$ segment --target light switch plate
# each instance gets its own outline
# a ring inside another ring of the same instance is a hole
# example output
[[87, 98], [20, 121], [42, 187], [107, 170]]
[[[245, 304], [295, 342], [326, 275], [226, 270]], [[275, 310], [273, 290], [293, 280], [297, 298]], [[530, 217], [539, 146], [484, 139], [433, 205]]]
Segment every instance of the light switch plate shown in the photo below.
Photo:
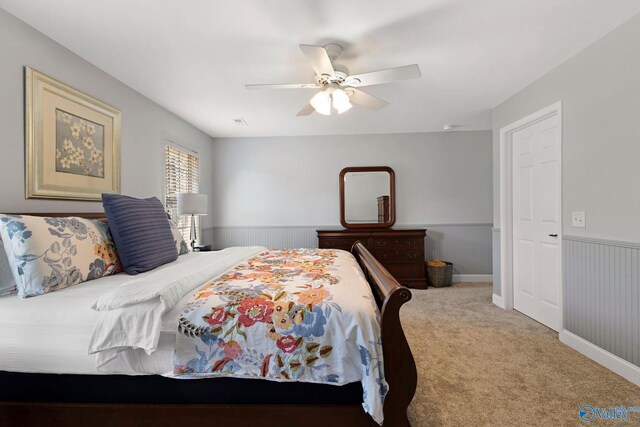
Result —
[[574, 212], [572, 212], [572, 226], [574, 227], [581, 228], [586, 228], [585, 212], [577, 211]]

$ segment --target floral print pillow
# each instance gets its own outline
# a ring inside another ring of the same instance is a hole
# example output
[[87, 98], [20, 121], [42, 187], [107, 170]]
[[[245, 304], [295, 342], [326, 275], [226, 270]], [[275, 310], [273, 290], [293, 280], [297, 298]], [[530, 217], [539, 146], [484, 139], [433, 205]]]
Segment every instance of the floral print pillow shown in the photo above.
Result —
[[58, 290], [84, 282], [120, 272], [122, 268], [106, 221], [100, 220], [89, 220], [75, 217], [61, 218], [6, 215], [0, 214], [0, 235], [18, 290], [18, 296], [25, 298]]
[[189, 253], [189, 247], [178, 228], [177, 224], [172, 220], [170, 220], [171, 229], [173, 236], [174, 241], [178, 255], [181, 255]]

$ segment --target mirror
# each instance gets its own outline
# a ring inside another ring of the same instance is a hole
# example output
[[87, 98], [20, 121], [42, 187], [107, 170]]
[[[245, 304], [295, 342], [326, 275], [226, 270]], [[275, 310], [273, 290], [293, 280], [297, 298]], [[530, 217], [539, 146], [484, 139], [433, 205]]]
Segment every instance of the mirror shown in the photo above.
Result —
[[340, 173], [340, 194], [341, 224], [347, 228], [387, 228], [392, 226], [395, 220], [395, 196], [394, 192], [395, 180], [394, 172], [391, 168], [384, 166], [374, 167], [346, 167]]

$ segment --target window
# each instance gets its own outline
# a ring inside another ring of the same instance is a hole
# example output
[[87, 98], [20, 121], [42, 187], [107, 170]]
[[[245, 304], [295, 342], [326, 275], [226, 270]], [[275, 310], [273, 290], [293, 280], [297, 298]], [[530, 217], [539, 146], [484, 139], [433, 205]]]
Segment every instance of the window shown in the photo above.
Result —
[[[185, 215], [177, 216], [177, 193], [199, 193], [199, 159], [196, 153], [171, 145], [166, 145], [165, 150], [165, 205], [167, 212], [170, 216], [177, 224], [180, 231], [187, 241], [189, 240], [191, 227], [191, 216]], [[200, 220], [196, 215], [196, 226], [199, 231], [200, 228]]]

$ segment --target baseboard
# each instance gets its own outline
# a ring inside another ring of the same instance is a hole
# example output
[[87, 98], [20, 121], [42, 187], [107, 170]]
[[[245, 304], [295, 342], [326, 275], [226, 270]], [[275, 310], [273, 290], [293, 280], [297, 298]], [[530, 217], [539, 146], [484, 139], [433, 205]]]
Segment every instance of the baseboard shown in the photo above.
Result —
[[506, 309], [503, 298], [501, 296], [494, 294], [492, 296], [492, 302], [497, 306], [503, 309]]
[[462, 282], [493, 282], [493, 274], [454, 274], [451, 280], [455, 283]]
[[562, 330], [559, 335], [560, 341], [575, 350], [630, 381], [640, 387], [640, 367], [636, 366], [625, 360], [580, 337], [566, 330]]

